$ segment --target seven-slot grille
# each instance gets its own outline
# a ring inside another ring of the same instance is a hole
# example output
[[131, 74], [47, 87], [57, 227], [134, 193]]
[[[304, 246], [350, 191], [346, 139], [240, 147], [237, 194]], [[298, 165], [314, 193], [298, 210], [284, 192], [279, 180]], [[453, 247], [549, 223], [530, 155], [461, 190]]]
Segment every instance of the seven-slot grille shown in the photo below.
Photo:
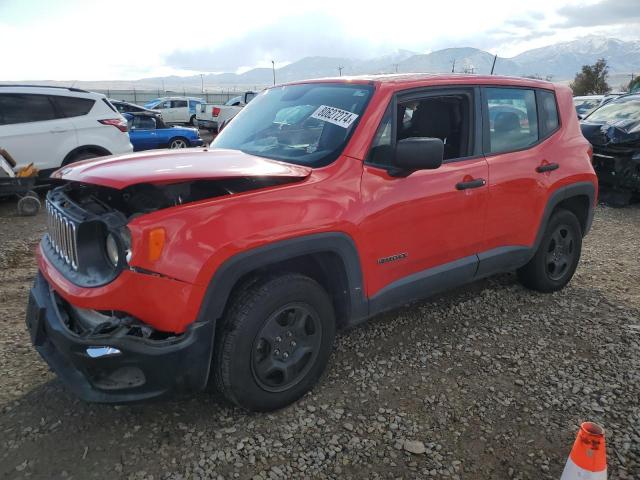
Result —
[[77, 270], [78, 266], [77, 237], [77, 227], [75, 223], [63, 215], [55, 208], [51, 202], [46, 201], [47, 217], [48, 239], [51, 245], [60, 258], [75, 270]]

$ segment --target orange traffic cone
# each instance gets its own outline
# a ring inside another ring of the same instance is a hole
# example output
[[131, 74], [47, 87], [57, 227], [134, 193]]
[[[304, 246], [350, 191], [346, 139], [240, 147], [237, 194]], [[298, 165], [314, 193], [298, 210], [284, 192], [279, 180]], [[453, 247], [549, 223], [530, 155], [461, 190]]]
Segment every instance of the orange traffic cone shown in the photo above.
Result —
[[564, 469], [560, 480], [606, 480], [607, 473], [605, 443], [604, 432], [603, 428], [596, 424], [591, 422], [583, 422], [581, 426]]

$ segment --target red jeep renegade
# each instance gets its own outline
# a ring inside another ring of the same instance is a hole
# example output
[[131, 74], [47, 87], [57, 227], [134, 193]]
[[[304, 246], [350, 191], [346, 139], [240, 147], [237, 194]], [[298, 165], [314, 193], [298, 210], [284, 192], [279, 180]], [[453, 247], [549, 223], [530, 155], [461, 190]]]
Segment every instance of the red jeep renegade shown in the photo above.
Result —
[[563, 288], [571, 278], [579, 261], [582, 239], [591, 226], [597, 191], [589, 144], [581, 134], [569, 89], [546, 82], [493, 76], [447, 75], [395, 75], [308, 81], [270, 88], [261, 93], [226, 127], [209, 148], [178, 151], [158, 151], [87, 161], [64, 167], [53, 175], [65, 183], [47, 194], [48, 230], [38, 248], [39, 273], [30, 295], [27, 322], [36, 349], [71, 389], [88, 402], [124, 402], [148, 399], [175, 390], [202, 390], [211, 380], [230, 401], [252, 410], [273, 410], [296, 400], [318, 381], [329, 359], [336, 329], [354, 325], [381, 312], [443, 290], [503, 271], [516, 270], [524, 286], [547, 293]]

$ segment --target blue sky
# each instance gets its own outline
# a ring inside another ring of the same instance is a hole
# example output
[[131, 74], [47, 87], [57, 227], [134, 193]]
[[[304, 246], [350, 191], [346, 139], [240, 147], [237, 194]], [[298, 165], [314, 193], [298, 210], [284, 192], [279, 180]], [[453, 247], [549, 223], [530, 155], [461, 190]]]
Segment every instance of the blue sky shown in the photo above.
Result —
[[592, 34], [601, 34], [627, 40], [640, 40], [640, 0], [537, 0], [531, 3], [508, 0], [450, 0], [446, 2], [410, 1], [387, 3], [381, 8], [371, 1], [324, 0], [320, 3], [296, 0], [248, 1], [240, 3], [199, 0], [170, 1], [124, 0], [97, 1], [87, 0], [0, 0], [0, 46], [3, 63], [0, 80], [125, 80], [164, 75], [243, 70], [256, 66], [270, 66], [271, 58], [281, 65], [312, 55], [365, 58], [389, 53], [398, 49], [426, 52], [445, 47], [472, 46], [508, 57], [529, 49]]

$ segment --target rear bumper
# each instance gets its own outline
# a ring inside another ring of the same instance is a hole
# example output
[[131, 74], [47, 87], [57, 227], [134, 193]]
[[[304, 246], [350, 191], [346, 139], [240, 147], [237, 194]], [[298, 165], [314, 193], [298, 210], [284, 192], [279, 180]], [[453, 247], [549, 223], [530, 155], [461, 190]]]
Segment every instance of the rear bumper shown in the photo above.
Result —
[[218, 126], [218, 122], [217, 121], [207, 120], [202, 120], [198, 119], [197, 121], [198, 125], [199, 128], [206, 129], [212, 129], [217, 130]]
[[136, 336], [125, 330], [120, 329], [111, 334], [84, 334], [80, 336], [69, 328], [69, 309], [48, 284], [40, 271], [30, 292], [26, 322], [35, 348], [66, 385], [79, 397], [89, 402], [110, 403], [125, 403], [145, 400], [161, 396], [174, 391], [200, 391], [207, 385], [214, 337], [213, 321], [197, 322], [191, 325], [185, 333], [160, 340], [153, 340]]

